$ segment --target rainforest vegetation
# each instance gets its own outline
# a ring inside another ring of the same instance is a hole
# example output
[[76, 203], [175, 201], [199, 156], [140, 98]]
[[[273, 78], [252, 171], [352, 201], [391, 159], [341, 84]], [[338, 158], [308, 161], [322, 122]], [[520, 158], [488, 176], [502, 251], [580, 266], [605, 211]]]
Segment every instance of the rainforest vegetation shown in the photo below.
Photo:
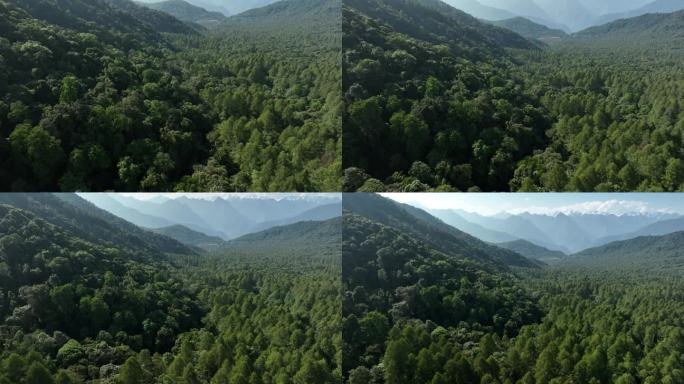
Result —
[[21, 1], [0, 1], [0, 189], [7, 191], [174, 191], [291, 191], [339, 190], [341, 171], [340, 21], [339, 4], [333, 1], [290, 0], [282, 5], [237, 16], [209, 31], [196, 29], [164, 13], [139, 6], [128, 0]]
[[524, 39], [510, 31], [483, 23], [436, 0], [349, 0], [343, 8], [344, 38], [343, 88], [346, 101], [344, 139], [345, 190], [391, 191], [678, 191], [684, 187], [684, 154], [682, 150], [683, 112], [679, 101], [684, 97], [681, 34], [684, 29], [683, 12], [666, 15], [648, 15], [580, 32], [550, 46]]
[[[246, 239], [209, 252], [188, 248], [173, 240], [139, 228], [94, 208], [78, 197], [42, 195], [0, 195], [0, 351], [0, 383], [27, 384], [119, 383], [124, 384], [161, 383], [264, 383], [319, 384], [336, 383], [341, 381], [340, 282], [340, 219], [281, 227], [275, 232], [264, 231], [256, 241]], [[119, 245], [125, 236], [128, 246]], [[174, 248], [163, 248], [163, 244], [171, 244]]]

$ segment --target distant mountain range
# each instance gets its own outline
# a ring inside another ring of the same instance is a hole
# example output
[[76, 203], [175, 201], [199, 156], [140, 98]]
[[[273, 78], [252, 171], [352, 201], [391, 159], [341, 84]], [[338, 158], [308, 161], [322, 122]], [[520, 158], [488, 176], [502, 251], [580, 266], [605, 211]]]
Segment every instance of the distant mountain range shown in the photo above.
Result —
[[671, 214], [618, 215], [606, 214], [567, 214], [545, 215], [528, 213], [485, 216], [459, 210], [429, 210], [429, 212], [446, 223], [483, 240], [494, 243], [506, 243], [515, 240], [524, 240], [540, 247], [569, 254], [575, 253], [591, 247], [599, 246], [613, 241], [627, 239], [645, 235], [662, 235], [678, 231], [684, 231], [684, 218]]
[[445, 0], [445, 2], [478, 18], [493, 21], [499, 21], [523, 17], [534, 23], [543, 25], [551, 29], [562, 30], [566, 32], [574, 32], [620, 19], [630, 18], [653, 13], [670, 13], [684, 9], [684, 1], [678, 0], [624, 0], [616, 1], [608, 0], [599, 2], [588, 0]]
[[[236, 15], [251, 9], [263, 7], [282, 0], [187, 0], [187, 3], [211, 12], [219, 12], [226, 16]], [[143, 0], [144, 3], [157, 3], [159, 0]]]
[[684, 1], [680, 0], [657, 0], [642, 6], [625, 12], [621, 12], [606, 14], [600, 17], [597, 24], [604, 24], [616, 20], [636, 17], [647, 14], [660, 13], [672, 13], [684, 9]]
[[185, 197], [170, 199], [142, 200], [117, 194], [82, 194], [81, 196], [102, 209], [142, 227], [156, 229], [178, 225], [207, 236], [230, 240], [246, 234], [303, 221], [320, 221], [341, 216], [340, 197], [315, 195], [277, 199], [256, 196], [246, 197], [217, 198], [212, 201]]

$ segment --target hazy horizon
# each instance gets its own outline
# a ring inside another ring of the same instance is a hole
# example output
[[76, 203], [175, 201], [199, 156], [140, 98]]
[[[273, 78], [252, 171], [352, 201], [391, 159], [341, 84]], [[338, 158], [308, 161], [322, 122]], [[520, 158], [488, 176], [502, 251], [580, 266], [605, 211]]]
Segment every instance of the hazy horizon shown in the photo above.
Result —
[[558, 193], [550, 194], [528, 193], [421, 193], [382, 193], [381, 195], [396, 201], [422, 208], [435, 209], [450, 209], [461, 210], [486, 216], [494, 216], [500, 214], [508, 214], [533, 213], [547, 215], [554, 215], [559, 213], [570, 214], [608, 214], [619, 215], [642, 214], [684, 214], [684, 201], [679, 195], [663, 193]]

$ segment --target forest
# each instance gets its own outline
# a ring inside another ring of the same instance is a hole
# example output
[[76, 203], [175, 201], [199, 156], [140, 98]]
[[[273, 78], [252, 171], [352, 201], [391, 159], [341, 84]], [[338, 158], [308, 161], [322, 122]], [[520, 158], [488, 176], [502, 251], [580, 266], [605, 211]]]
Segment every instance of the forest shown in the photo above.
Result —
[[341, 219], [297, 223], [231, 241], [209, 251], [187, 247], [172, 239], [141, 229], [91, 205], [75, 195], [0, 195], [0, 384], [66, 384], [87, 383], [144, 384], [161, 383], [324, 384], [341, 382], [340, 253]]
[[[462, 234], [447, 248], [440, 249], [422, 229], [423, 235], [406, 231], [406, 225], [447, 233], [447, 225], [433, 221], [426, 212], [370, 194], [359, 194], [352, 200], [344, 198], [343, 271], [343, 370], [345, 383], [402, 384], [406, 383], [557, 384], [631, 384], [684, 383], [684, 300], [682, 279], [681, 233], [663, 237], [642, 238], [606, 246], [579, 254], [567, 263], [521, 267], [504, 262], [495, 267], [474, 256], [471, 246], [486, 252], [485, 244]], [[500, 256], [490, 254], [490, 258], [501, 260]]]
[[549, 46], [535, 39], [527, 40], [511, 31], [482, 22], [437, 0], [348, 0], [343, 5], [343, 88], [346, 107], [344, 114], [344, 191], [391, 191], [573, 191], [594, 192], [645, 191], [680, 191], [684, 186], [684, 155], [682, 148], [683, 111], [678, 100], [682, 100], [682, 12], [664, 15], [648, 15], [593, 28], [565, 37]]
[[342, 174], [341, 161], [340, 18], [339, 1], [293, 0], [236, 16], [209, 30], [186, 24], [166, 14], [134, 4], [130, 0], [0, 1], [0, 190], [11, 191], [339, 191]]

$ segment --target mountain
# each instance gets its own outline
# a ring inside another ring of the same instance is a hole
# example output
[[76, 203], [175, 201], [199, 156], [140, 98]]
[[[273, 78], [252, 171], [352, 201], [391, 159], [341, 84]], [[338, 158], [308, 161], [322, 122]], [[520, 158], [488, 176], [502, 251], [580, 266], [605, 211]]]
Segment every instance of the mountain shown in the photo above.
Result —
[[374, 194], [361, 193], [345, 194], [343, 201], [343, 210], [369, 219], [380, 224], [397, 229], [410, 236], [441, 252], [454, 257], [474, 260], [483, 265], [496, 270], [506, 270], [509, 266], [536, 267], [535, 262], [529, 260], [514, 252], [496, 247], [452, 227], [424, 211], [409, 205], [401, 204]]
[[594, 14], [585, 7], [580, 0], [534, 0], [553, 20], [569, 27], [571, 31], [577, 31], [592, 25], [596, 22], [596, 15]]
[[278, 1], [268, 0], [260, 0], [264, 3], [264, 7], [250, 9], [229, 18], [229, 23], [238, 25], [254, 27], [275, 28], [279, 26], [291, 27], [299, 23], [306, 24], [308, 28], [329, 28], [331, 23], [337, 25], [340, 23], [341, 2], [337, 0], [282, 0]]
[[285, 218], [280, 220], [263, 222], [256, 225], [249, 230], [252, 232], [256, 232], [274, 227], [282, 226], [304, 221], [322, 221], [338, 217], [342, 215], [342, 209], [341, 204], [337, 203], [338, 204], [329, 204], [316, 207], [296, 215]]
[[240, 257], [246, 255], [253, 260], [260, 259], [270, 266], [292, 263], [299, 261], [302, 268], [307, 269], [313, 267], [320, 262], [328, 265], [331, 261], [337, 265], [341, 262], [340, 258], [342, 239], [342, 217], [338, 217], [323, 221], [305, 221], [283, 226], [274, 227], [263, 231], [246, 235], [230, 241], [220, 247], [215, 251], [222, 257]]
[[622, 19], [598, 26], [589, 28], [574, 34], [573, 38], [594, 43], [613, 44], [622, 43], [649, 47], [666, 45], [681, 50], [681, 43], [684, 38], [684, 11], [678, 11], [673, 13], [657, 13], [644, 15], [627, 19]]
[[236, 15], [252, 9], [264, 7], [279, 1], [289, 1], [287, 0], [232, 0], [228, 1], [222, 0], [193, 0], [190, 2], [196, 3], [206, 8], [208, 6], [213, 6], [224, 11], [225, 14], [232, 15]]
[[506, 10], [516, 15], [527, 17], [531, 17], [539, 19], [550, 19], [549, 15], [533, 0], [479, 0], [482, 4], [500, 9]]
[[496, 8], [483, 5], [483, 4], [476, 0], [444, 0], [444, 2], [477, 18], [487, 20], [499, 20], [514, 18], [516, 15], [506, 10]]
[[517, 17], [496, 21], [492, 21], [491, 24], [504, 28], [509, 29], [527, 38], [540, 40], [546, 43], [554, 43], [568, 35], [563, 30], [557, 29], [552, 29], [523, 17]]
[[74, 194], [53, 194], [29, 193], [15, 194], [0, 194], [0, 203], [25, 211], [41, 219], [70, 233], [74, 236], [101, 246], [117, 248], [145, 258], [161, 257], [164, 253], [195, 254], [192, 250], [173, 239], [146, 231], [98, 207]]
[[684, 232], [676, 232], [662, 236], [648, 236], [610, 243], [599, 247], [589, 249], [571, 256], [567, 260], [572, 263], [586, 265], [595, 265], [608, 266], [612, 268], [634, 268], [667, 271], [671, 272], [684, 271]]
[[198, 232], [181, 225], [174, 225], [166, 227], [153, 229], [151, 231], [158, 234], [163, 235], [176, 240], [188, 246], [199, 248], [203, 250], [214, 250], [222, 246], [225, 242], [224, 240], [218, 237], [205, 235], [204, 233]]
[[629, 11], [643, 6], [654, 0], [604, 0], [600, 1], [590, 0], [580, 0], [581, 3], [595, 15], [604, 15]]
[[184, 22], [195, 23], [207, 28], [213, 28], [226, 21], [226, 17], [223, 13], [217, 12], [211, 12], [183, 0], [169, 0], [156, 3], [141, 3], [143, 6], [167, 13]]
[[142, 213], [133, 208], [126, 206], [110, 195], [106, 193], [94, 193], [90, 194], [84, 194], [80, 196], [89, 201], [98, 207], [132, 223], [141, 227], [148, 228], [158, 228], [172, 225], [173, 222], [161, 217], [145, 214]]
[[507, 233], [489, 229], [477, 224], [468, 221], [456, 212], [452, 210], [429, 210], [430, 213], [447, 224], [473, 236], [483, 241], [493, 243], [501, 243], [516, 240], [516, 237]]
[[660, 13], [670, 13], [682, 10], [684, 10], [684, 3], [680, 0], [656, 0], [640, 7], [624, 12], [606, 14], [599, 18], [598, 24], [605, 24], [616, 20], [632, 18], [647, 14]]
[[672, 219], [659, 221], [643, 227], [632, 232], [624, 233], [618, 235], [606, 236], [597, 241], [597, 245], [607, 244], [611, 242], [624, 240], [644, 236], [661, 236], [680, 231], [684, 231], [684, 218], [680, 217]]
[[516, 252], [530, 259], [538, 260], [548, 264], [556, 263], [566, 257], [565, 253], [548, 249], [537, 245], [525, 240], [517, 240], [503, 243], [497, 243], [496, 245], [503, 248]]
[[[352, 12], [349, 18], [364, 17], [369, 17], [399, 33], [427, 42], [435, 44], [447, 44], [458, 50], [463, 50], [471, 48], [489, 49], [500, 53], [503, 48], [535, 49], [534, 44], [518, 35], [507, 30], [489, 25], [464, 12], [437, 0], [347, 0], [344, 5]], [[371, 31], [357, 31], [363, 35]], [[345, 22], [353, 22], [349, 19], [345, 17]]]
[[130, 33], [148, 37], [154, 37], [154, 32], [187, 33], [193, 33], [192, 29], [177, 19], [165, 13], [140, 6], [129, 0], [72, 0], [66, 1], [48, 0], [16, 1], [16, 5], [27, 11], [31, 16], [55, 25], [75, 30], [91, 30], [96, 31], [100, 34], [108, 34], [112, 31], [119, 33]]

